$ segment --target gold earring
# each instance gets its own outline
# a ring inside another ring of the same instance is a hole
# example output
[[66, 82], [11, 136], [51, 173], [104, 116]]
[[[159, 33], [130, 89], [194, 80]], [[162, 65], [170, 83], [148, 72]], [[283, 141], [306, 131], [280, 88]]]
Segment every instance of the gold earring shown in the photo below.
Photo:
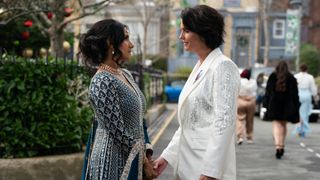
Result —
[[114, 55], [114, 51], [112, 51], [112, 55]]

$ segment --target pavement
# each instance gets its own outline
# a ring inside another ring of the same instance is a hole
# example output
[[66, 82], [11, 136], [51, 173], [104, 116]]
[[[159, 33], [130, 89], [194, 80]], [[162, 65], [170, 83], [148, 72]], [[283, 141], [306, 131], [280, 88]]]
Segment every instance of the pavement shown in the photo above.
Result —
[[[277, 160], [275, 157], [275, 148], [273, 143], [272, 130], [272, 123], [270, 122], [264, 121], [257, 117], [255, 117], [254, 124], [254, 144], [249, 144], [245, 142], [241, 145], [236, 145], [237, 169], [237, 180], [316, 180], [320, 179], [320, 122], [310, 124], [312, 132], [305, 138], [301, 138], [292, 133], [295, 125], [288, 123], [287, 127], [288, 131], [286, 141], [285, 154], [281, 160]], [[150, 125], [148, 131], [152, 134], [151, 139], [154, 146], [154, 158], [157, 158], [170, 141], [174, 133], [178, 127], [177, 116], [177, 104], [166, 104], [166, 109], [163, 116], [161, 117], [161, 121], [157, 119]], [[169, 165], [162, 175], [157, 180], [168, 180], [172, 179], [173, 170]]]

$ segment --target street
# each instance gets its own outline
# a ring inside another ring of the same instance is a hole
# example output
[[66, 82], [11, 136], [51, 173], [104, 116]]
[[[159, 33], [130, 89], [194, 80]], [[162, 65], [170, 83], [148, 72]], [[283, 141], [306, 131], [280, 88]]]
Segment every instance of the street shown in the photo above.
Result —
[[[320, 123], [312, 123], [310, 124], [312, 131], [310, 135], [305, 138], [301, 138], [292, 134], [294, 127], [294, 125], [288, 123], [288, 130], [285, 149], [285, 154], [281, 160], [277, 160], [275, 157], [275, 149], [273, 144], [272, 131], [272, 123], [270, 122], [263, 121], [256, 117], [254, 127], [254, 144], [250, 144], [244, 143], [240, 146], [236, 145], [237, 165], [237, 179], [241, 180], [317, 180], [320, 176]], [[178, 127], [177, 116], [175, 115], [154, 146], [154, 158], [158, 157], [169, 142], [175, 131]], [[172, 177], [173, 170], [169, 165], [162, 175], [157, 180], [170, 180]], [[174, 104], [169, 104], [168, 109], [175, 109], [178, 107]]]

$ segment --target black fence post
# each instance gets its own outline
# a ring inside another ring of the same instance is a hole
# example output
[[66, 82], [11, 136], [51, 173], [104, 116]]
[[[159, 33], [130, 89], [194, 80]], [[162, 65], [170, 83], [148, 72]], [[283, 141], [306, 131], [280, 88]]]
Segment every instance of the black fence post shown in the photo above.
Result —
[[143, 70], [143, 66], [140, 62], [138, 65], [139, 75], [139, 87], [142, 92], [144, 92], [144, 83]]

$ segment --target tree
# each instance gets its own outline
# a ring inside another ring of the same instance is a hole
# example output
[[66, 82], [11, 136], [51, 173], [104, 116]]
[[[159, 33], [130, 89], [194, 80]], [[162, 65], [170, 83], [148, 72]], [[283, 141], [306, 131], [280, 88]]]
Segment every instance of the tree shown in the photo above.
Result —
[[93, 15], [103, 9], [111, 3], [117, 3], [125, 0], [0, 0], [0, 25], [2, 26], [8, 24], [9, 22], [18, 18], [21, 18], [27, 15], [30, 16], [35, 26], [45, 35], [50, 39], [50, 43], [51, 53], [59, 57], [63, 57], [63, 47], [62, 49], [64, 38], [64, 31], [67, 25], [74, 21], [81, 19], [87, 16]]
[[38, 50], [41, 48], [49, 48], [49, 39], [41, 33], [40, 32], [37, 27], [34, 26], [30, 27], [25, 27], [23, 24], [28, 21], [26, 21], [23, 19], [18, 19], [8, 23], [6, 26], [0, 28], [0, 48], [4, 48], [3, 50], [7, 52], [10, 52], [14, 54], [22, 55], [23, 50], [26, 48], [30, 48], [34, 50]]
[[317, 77], [319, 75], [320, 61], [320, 53], [318, 49], [313, 45], [309, 44], [303, 44], [301, 48], [300, 59], [300, 64], [304, 63], [305, 64], [308, 66], [308, 72], [314, 76], [315, 77]]
[[264, 47], [263, 63], [266, 67], [268, 65], [269, 57], [270, 38], [269, 33], [269, 28], [268, 30], [269, 24], [269, 20], [268, 13], [270, 9], [271, 3], [272, 5], [272, 0], [259, 0], [261, 10], [260, 11], [260, 15], [262, 23], [264, 35], [264, 43], [265, 49]]
[[[166, 13], [166, 11], [168, 7], [168, 2], [165, 0], [129, 0], [129, 2], [133, 7], [137, 13], [140, 19], [140, 24], [141, 22], [143, 29], [142, 46], [141, 59], [144, 61], [146, 59], [148, 46], [150, 46], [150, 41], [148, 44], [148, 28], [152, 19], [153, 18], [154, 18], [158, 15], [163, 16], [163, 14], [162, 13]], [[163, 41], [168, 39], [169, 35], [169, 32], [166, 36], [161, 38], [160, 41]], [[160, 43], [158, 42], [151, 42], [154, 43]]]

